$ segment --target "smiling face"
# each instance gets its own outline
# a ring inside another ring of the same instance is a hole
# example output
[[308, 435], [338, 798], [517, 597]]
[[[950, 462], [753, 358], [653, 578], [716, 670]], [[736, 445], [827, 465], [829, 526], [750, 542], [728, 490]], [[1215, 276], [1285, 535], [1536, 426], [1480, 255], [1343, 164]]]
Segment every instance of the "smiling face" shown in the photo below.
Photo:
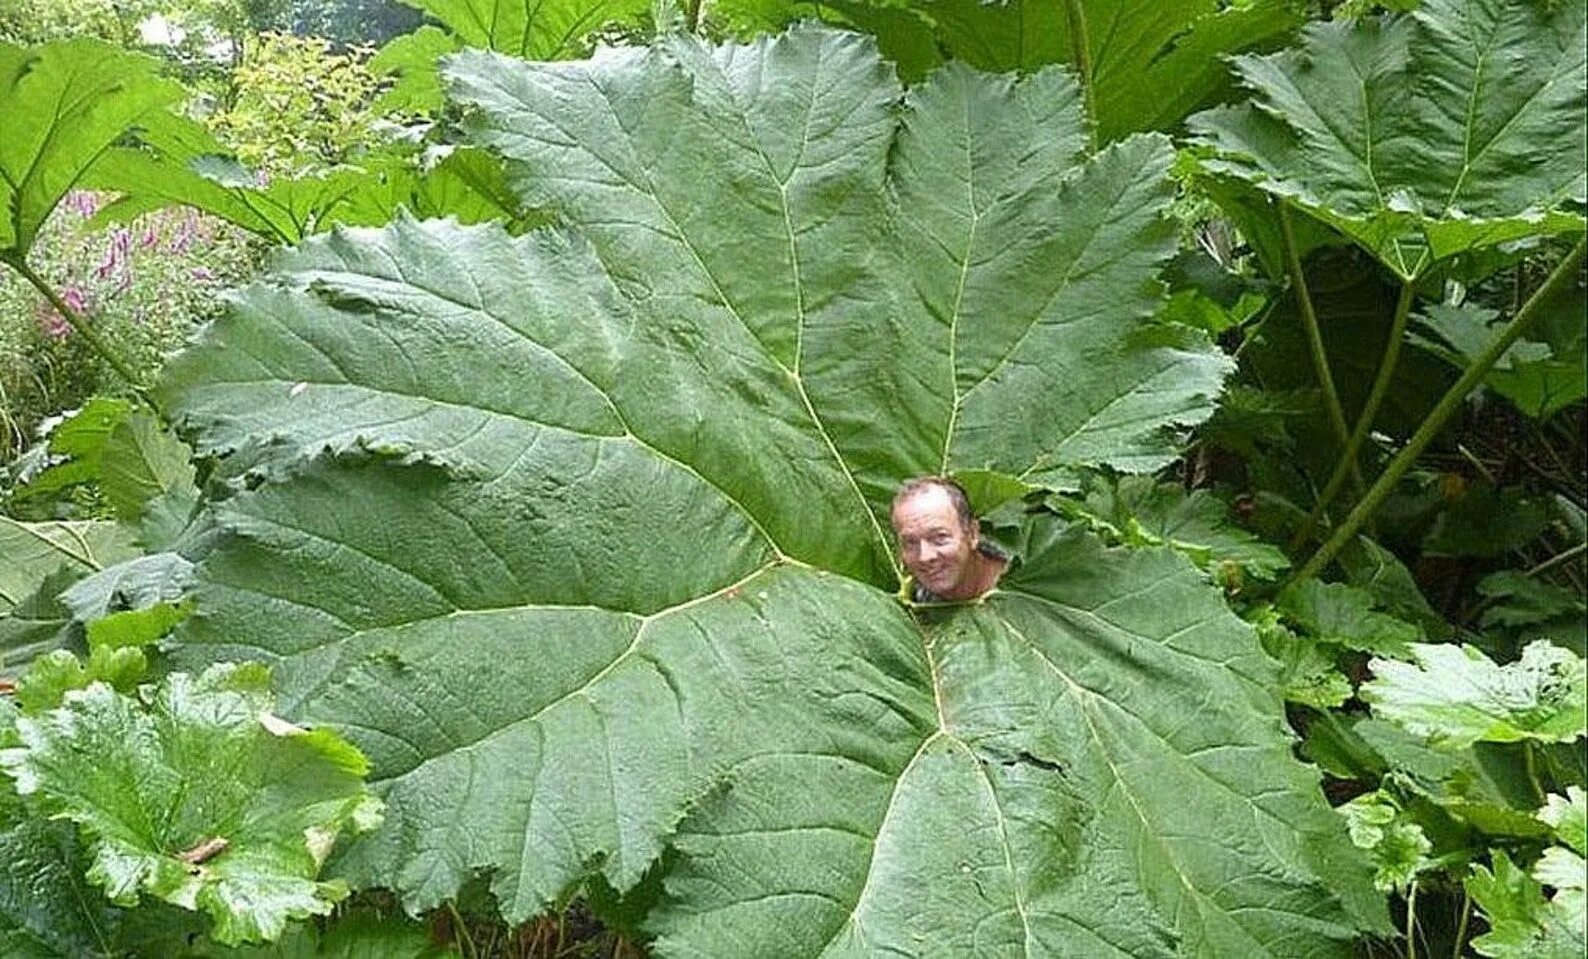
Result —
[[963, 522], [949, 493], [940, 486], [927, 486], [911, 493], [895, 505], [892, 512], [892, 523], [897, 534], [904, 563], [917, 582], [938, 596], [950, 599], [969, 598], [963, 595], [973, 584], [976, 552], [979, 541], [979, 531], [974, 523], [968, 525]]

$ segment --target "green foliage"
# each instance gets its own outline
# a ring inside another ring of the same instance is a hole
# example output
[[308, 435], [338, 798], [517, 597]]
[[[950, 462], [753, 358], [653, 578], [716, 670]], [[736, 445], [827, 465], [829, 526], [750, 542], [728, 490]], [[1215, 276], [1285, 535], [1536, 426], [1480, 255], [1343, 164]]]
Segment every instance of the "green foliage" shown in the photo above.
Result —
[[[1241, 81], [1253, 91], [1252, 101], [1198, 115], [1190, 123], [1201, 141], [1219, 152], [1209, 169], [1246, 180], [1332, 226], [1362, 245], [1400, 277], [1414, 278], [1445, 257], [1528, 237], [1582, 231], [1585, 175], [1584, 4], [1579, 0], [1550, 4], [1513, 0], [1427, 0], [1412, 13], [1388, 19], [1309, 24], [1302, 47], [1269, 56], [1237, 58]], [[1511, 63], [1533, 65], [1524, 71], [1499, 67]]]
[[1320, 641], [1351, 650], [1397, 657], [1405, 656], [1421, 634], [1415, 626], [1376, 609], [1377, 601], [1365, 590], [1339, 583], [1326, 583], [1309, 579], [1288, 586], [1277, 598], [1278, 607], [1289, 621]]
[[[1558, 348], [1543, 342], [1523, 341], [1512, 346], [1486, 376], [1484, 383], [1529, 415], [1542, 420], [1588, 396], [1588, 353], [1584, 349], [1585, 338], [1580, 334]], [[1481, 306], [1466, 304], [1460, 306], [1436, 305], [1428, 307], [1426, 321], [1432, 335], [1418, 341], [1432, 352], [1463, 370], [1494, 341], [1501, 331], [1493, 326], [1499, 312]]]
[[444, 102], [437, 64], [441, 57], [469, 48], [488, 49], [528, 60], [557, 60], [584, 56], [590, 49], [588, 37], [605, 27], [632, 25], [651, 10], [651, 0], [543, 0], [532, 5], [508, 0], [405, 0], [433, 22], [386, 44], [370, 63], [371, 69], [393, 78], [395, 84], [379, 100], [381, 108], [421, 114], [439, 112]]
[[0, 145], [0, 260], [15, 262], [25, 258], [46, 218], [102, 152], [151, 114], [162, 111], [182, 98], [182, 87], [158, 76], [158, 62], [96, 41], [70, 40], [31, 49], [0, 43], [0, 111], [7, 119], [7, 133]]
[[[88, 864], [77, 838], [74, 824], [38, 816], [7, 788], [0, 795], [0, 952], [21, 959], [63, 959], [67, 957], [107, 955], [116, 943], [118, 913], [84, 877]], [[6, 736], [15, 738], [9, 715], [5, 721]], [[10, 711], [9, 704], [0, 704], [0, 710]]]
[[1166, 427], [1205, 419], [1229, 366], [1200, 333], [1154, 321], [1164, 297], [1154, 275], [1173, 251], [1167, 142], [1138, 136], [1087, 157], [1078, 88], [1053, 69], [1015, 80], [950, 67], [905, 95], [868, 41], [807, 26], [770, 42], [712, 48], [683, 37], [574, 64], [532, 65], [476, 51], [449, 61], [448, 78], [475, 142], [504, 153], [514, 190], [563, 226], [524, 235], [401, 218], [383, 230], [346, 230], [288, 251], [176, 367], [158, 394], [208, 454], [247, 449], [260, 484], [211, 506], [223, 534], [197, 562], [197, 605], [174, 654], [189, 663], [251, 650], [271, 656], [296, 714], [344, 729], [369, 751], [390, 818], [341, 862], [354, 884], [395, 887], [411, 910], [433, 907], [482, 870], [509, 921], [532, 917], [598, 873], [618, 892], [633, 887], [669, 846], [664, 900], [646, 920], [664, 952], [749, 955], [987, 948], [1053, 953], [1345, 955], [1358, 929], [1384, 930], [1383, 906], [1311, 774], [1292, 760], [1270, 662], [1200, 571], [1171, 549], [1111, 549], [1046, 517], [1033, 518], [1022, 563], [983, 604], [938, 610], [904, 608], [884, 512], [899, 479], [925, 471], [981, 469], [1042, 481], [1086, 465], [1147, 472], [1177, 455]]
[[62, 419], [49, 430], [44, 449], [49, 459], [48, 465], [31, 476], [13, 490], [10, 498], [12, 507], [38, 497], [59, 496], [62, 491], [97, 478], [100, 473], [105, 443], [112, 430], [125, 419], [132, 406], [128, 400], [110, 397], [95, 397], [79, 409], [62, 414]]
[[[901, 3], [861, 0], [809, 4], [784, 0], [725, 0], [710, 7], [709, 15], [736, 32], [774, 30], [800, 17], [820, 16], [876, 35], [884, 55], [896, 60], [905, 79], [914, 82], [945, 60], [956, 60], [984, 70], [1031, 72], [1053, 63], [1069, 63], [1089, 84], [1089, 113], [1101, 141], [1111, 141], [1145, 130], [1173, 130], [1186, 115], [1229, 89], [1229, 76], [1222, 55], [1267, 46], [1288, 36], [1303, 20], [1299, 4], [1278, 0], [1226, 4], [1210, 0], [1170, 3], [1085, 0], [1077, 4], [1083, 23], [1078, 35], [1065, 3], [1031, 0], [985, 3], [974, 0], [911, 0]], [[1085, 60], [1078, 58], [1077, 35], [1085, 37]]]
[[1309, 636], [1301, 635], [1286, 626], [1277, 611], [1270, 606], [1263, 606], [1249, 613], [1247, 619], [1254, 625], [1264, 651], [1280, 665], [1280, 692], [1286, 701], [1313, 707], [1320, 710], [1341, 706], [1353, 695], [1352, 683], [1338, 668], [1339, 652], [1336, 646]]
[[[429, 24], [377, 54], [251, 31], [306, 14], [302, 3], [206, 0], [185, 10], [183, 58], [224, 34], [241, 66], [180, 116], [171, 89], [87, 162], [69, 149], [17, 192], [37, 275], [0, 287], [0, 425], [23, 447], [46, 412], [83, 402], [10, 471], [0, 535], [0, 645], [17, 680], [0, 703], [0, 740], [29, 795], [0, 797], [0, 952], [24, 955], [424, 956], [493, 953], [501, 927], [584, 898], [613, 932], [668, 955], [971, 954], [1346, 956], [1361, 932], [1385, 934], [1384, 894], [1404, 898], [1409, 954], [1461, 954], [1448, 890], [1463, 881], [1488, 922], [1481, 955], [1560, 955], [1583, 934], [1583, 663], [1581, 653], [1581, 442], [1525, 447], [1580, 426], [1584, 329], [1572, 268], [1534, 305], [1526, 296], [1583, 225], [1581, 0], [1341, 4], [1291, 52], [1239, 60], [1251, 98], [1196, 120], [1198, 143], [1175, 159], [1164, 136], [1190, 109], [1236, 94], [1219, 53], [1281, 44], [1302, 15], [1292, 3], [687, 2], [419, 0]], [[958, 476], [1014, 563], [994, 593], [965, 606], [916, 607], [905, 597], [885, 511], [898, 479], [928, 472]], [[146, 370], [209, 309], [217, 263], [248, 267], [233, 234], [217, 233], [196, 263], [163, 239], [183, 204], [287, 246], [153, 395], [95, 398], [101, 361], [40, 296], [51, 285]], [[1318, 492], [1342, 461], [1372, 473], [1461, 403], [1438, 395], [1469, 369], [1489, 391], [1362, 523]], [[3, 95], [41, 105], [78, 82], [108, 108], [127, 92], [53, 47], [4, 55], [33, 65]], [[804, 15], [865, 30], [870, 40], [819, 28], [714, 48], [695, 37], [781, 26]], [[390, 820], [321, 864], [333, 833], [371, 824], [362, 759], [330, 729], [359, 743]], [[1326, 361], [1365, 444], [1345, 457], [1316, 378]], [[1488, 348], [1519, 313], [1534, 325], [1489, 369]], [[1287, 714], [1323, 774], [1332, 814], [1280, 720]], [[551, 948], [553, 918], [512, 933], [513, 949]], [[241, 657], [272, 662], [286, 724], [255, 665], [204, 667]], [[592, 39], [663, 38], [574, 63]], [[413, 912], [447, 906], [428, 926], [383, 916], [396, 900]], [[1303, 318], [1303, 280], [1321, 324], [1322, 357]], [[1270, 197], [1292, 209], [1292, 265]], [[1421, 349], [1393, 357], [1407, 314]], [[1304, 563], [1313, 534], [1341, 540]], [[348, 886], [373, 890], [326, 916]]]
[[1357, 797], [1339, 807], [1338, 811], [1347, 819], [1353, 844], [1370, 852], [1375, 862], [1375, 885], [1382, 890], [1408, 889], [1421, 873], [1434, 865], [1428, 855], [1432, 845], [1414, 818], [1406, 814], [1393, 797], [1385, 792], [1374, 792]]
[[296, 924], [277, 942], [269, 945], [234, 948], [218, 948], [206, 943], [181, 955], [180, 959], [460, 959], [460, 952], [433, 945], [424, 926], [398, 915], [380, 916], [368, 911], [344, 909], [323, 929], [311, 924]]
[[31, 595], [47, 577], [63, 569], [79, 575], [98, 570], [135, 554], [124, 531], [112, 523], [91, 521], [24, 523], [0, 515], [0, 555], [7, 560], [0, 568], [0, 613], [8, 611]]
[[92, 38], [124, 47], [134, 47], [139, 41], [137, 26], [145, 18], [156, 12], [164, 5], [163, 0], [8, 0], [0, 9], [0, 41], [26, 46], [61, 40]]
[[360, 753], [328, 731], [307, 731], [272, 716], [268, 671], [257, 665], [220, 665], [197, 677], [174, 673], [163, 681], [147, 706], [100, 683], [67, 696], [61, 708], [15, 723], [21, 745], [0, 754], [21, 795], [34, 796], [50, 814], [76, 822], [90, 839], [88, 877], [118, 904], [131, 905], [144, 893], [211, 916], [215, 940], [229, 944], [280, 937], [288, 919], [326, 913], [346, 889], [338, 882], [314, 880], [339, 831], [367, 829], [377, 822], [379, 805], [361, 783], [368, 766]]
[[1094, 522], [1108, 535], [1130, 545], [1166, 545], [1186, 554], [1199, 566], [1214, 572], [1227, 581], [1243, 575], [1270, 581], [1289, 565], [1288, 557], [1279, 549], [1262, 541], [1230, 520], [1227, 506], [1210, 490], [1187, 491], [1181, 486], [1156, 483], [1152, 478], [1137, 476], [1112, 481], [1094, 476], [1076, 513]]
[[1413, 644], [1411, 653], [1416, 664], [1377, 659], [1371, 664], [1376, 678], [1362, 688], [1362, 698], [1373, 704], [1375, 714], [1454, 750], [1478, 741], [1493, 742], [1573, 742], [1588, 729], [1582, 706], [1588, 699], [1588, 669], [1582, 657], [1542, 640], [1527, 645], [1518, 661], [1501, 667], [1471, 646]]
[[368, 52], [355, 47], [339, 53], [324, 40], [281, 33], [263, 33], [248, 39], [241, 59], [230, 75], [236, 94], [208, 119], [208, 125], [243, 163], [271, 179], [319, 174], [358, 158], [377, 137], [375, 126], [381, 115], [372, 108], [378, 81], [366, 64]]
[[[1477, 865], [1465, 884], [1475, 904], [1482, 910], [1490, 926], [1490, 931], [1472, 941], [1473, 948], [1481, 955], [1501, 959], [1573, 959], [1580, 954], [1585, 930], [1580, 885], [1564, 888], [1552, 901], [1545, 898], [1540, 881], [1513, 863], [1505, 851], [1494, 852], [1493, 871]], [[1580, 870], [1573, 878], [1574, 885], [1582, 880]]]

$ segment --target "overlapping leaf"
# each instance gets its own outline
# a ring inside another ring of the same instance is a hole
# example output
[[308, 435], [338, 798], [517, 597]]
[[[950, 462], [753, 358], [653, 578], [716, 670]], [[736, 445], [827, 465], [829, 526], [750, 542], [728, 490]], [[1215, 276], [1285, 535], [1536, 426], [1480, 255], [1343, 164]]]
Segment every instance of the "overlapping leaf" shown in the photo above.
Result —
[[1213, 169], [1248, 180], [1345, 232], [1401, 276], [1414, 277], [1435, 259], [1524, 237], [1582, 230], [1585, 166], [1585, 6], [1578, 0], [1550, 4], [1516, 0], [1429, 0], [1408, 16], [1309, 25], [1302, 47], [1266, 57], [1241, 57], [1237, 67], [1254, 101], [1192, 117], [1192, 128], [1221, 154]]
[[[1231, 4], [1207, 0], [1167, 3], [1148, 0], [1085, 0], [1079, 4], [1090, 72], [1092, 119], [1102, 140], [1111, 141], [1145, 130], [1171, 130], [1189, 113], [1229, 86], [1229, 72], [1222, 55], [1281, 43], [1304, 19], [1299, 3], [1271, 0]], [[771, 30], [805, 15], [836, 19], [876, 35], [885, 55], [897, 61], [907, 78], [914, 81], [948, 58], [986, 70], [1030, 72], [1060, 62], [1078, 70], [1076, 35], [1064, 4], [1045, 0], [910, 0], [839, 0], [817, 4], [784, 0], [725, 0], [709, 9], [737, 29]]]
[[36, 234], [57, 203], [112, 144], [139, 123], [162, 112], [184, 96], [181, 86], [158, 76], [159, 61], [94, 40], [82, 39], [49, 44], [32, 50], [0, 42], [0, 115], [5, 117], [6, 133], [0, 140], [0, 258], [20, 258], [26, 255]]
[[1518, 661], [1500, 666], [1471, 646], [1413, 644], [1414, 663], [1375, 659], [1371, 664], [1376, 678], [1362, 689], [1363, 698], [1373, 703], [1375, 713], [1418, 735], [1434, 737], [1441, 745], [1455, 749], [1480, 741], [1495, 742], [1571, 742], [1583, 736], [1588, 723], [1583, 714], [1583, 703], [1588, 700], [1588, 669], [1582, 657], [1540, 639], [1527, 645]]
[[427, 166], [395, 149], [365, 157], [359, 165], [341, 165], [323, 173], [265, 181], [230, 157], [229, 152], [201, 123], [182, 117], [161, 114], [146, 121], [138, 130], [138, 143], [111, 148], [92, 168], [87, 179], [94, 187], [122, 194], [98, 214], [97, 221], [126, 221], [153, 209], [180, 204], [199, 209], [278, 243], [293, 243], [338, 223], [386, 223], [400, 204], [421, 215], [454, 216], [465, 222], [521, 216], [494, 162], [476, 151], [460, 151]]
[[[1506, 852], [1497, 850], [1494, 854], [1493, 870], [1476, 865], [1466, 881], [1466, 888], [1490, 925], [1489, 931], [1473, 940], [1473, 947], [1480, 955], [1501, 959], [1574, 959], [1581, 951], [1585, 928], [1585, 920], [1580, 901], [1563, 901], [1559, 892], [1554, 899], [1546, 899], [1540, 881], [1512, 862]], [[1573, 900], [1569, 893], [1563, 898]]]
[[379, 818], [378, 805], [361, 782], [368, 765], [357, 751], [330, 732], [299, 729], [270, 715], [269, 672], [255, 664], [215, 666], [198, 677], [175, 673], [163, 681], [149, 708], [101, 683], [69, 695], [61, 708], [16, 722], [21, 745], [0, 755], [20, 794], [34, 796], [50, 815], [76, 821], [91, 839], [89, 878], [115, 902], [132, 906], [143, 893], [210, 915], [215, 939], [227, 944], [278, 938], [288, 919], [327, 913], [346, 888], [316, 879], [320, 865], [340, 831], [368, 828]]
[[1164, 426], [1205, 418], [1227, 366], [1200, 334], [1152, 322], [1162, 294], [1153, 276], [1171, 252], [1167, 142], [1137, 137], [1085, 159], [1076, 87], [1052, 70], [1016, 81], [950, 68], [905, 97], [868, 40], [806, 27], [778, 39], [711, 49], [681, 38], [576, 63], [530, 65], [472, 52], [448, 67], [475, 140], [502, 153], [526, 203], [554, 211], [566, 228], [525, 234], [401, 219], [383, 231], [345, 231], [290, 252], [173, 371], [162, 393], [204, 450], [276, 457], [263, 485], [213, 506], [223, 537], [203, 561], [182, 657], [272, 659], [292, 715], [344, 728], [371, 756], [389, 819], [341, 863], [353, 880], [396, 886], [411, 909], [434, 905], [485, 870], [509, 919], [529, 917], [597, 870], [618, 890], [633, 886], [669, 842], [682, 854], [654, 923], [668, 955], [840, 955], [978, 948], [996, 954], [1327, 956], [1382, 918], [1369, 879], [1305, 769], [1291, 761], [1270, 662], [1190, 562], [1168, 550], [1106, 551], [1091, 537], [1040, 525], [1024, 565], [982, 606], [929, 612], [901, 608], [885, 508], [901, 477], [940, 470], [994, 470], [1034, 480], [1083, 463], [1149, 470], [1175, 454]]
[[77, 580], [137, 554], [128, 531], [114, 523], [102, 521], [63, 521], [27, 523], [0, 516], [0, 657], [6, 666], [14, 668], [56, 645], [57, 634], [69, 618], [68, 610], [57, 600], [60, 593]]
[[1184, 553], [1200, 566], [1222, 573], [1235, 566], [1256, 578], [1272, 579], [1290, 564], [1281, 549], [1262, 542], [1229, 519], [1227, 506], [1209, 490], [1186, 491], [1171, 484], [1157, 484], [1149, 477], [1127, 477], [1115, 483], [1099, 480], [1089, 483], [1081, 514], [1105, 525], [1126, 542], [1138, 545], [1168, 545]]
[[393, 86], [378, 103], [391, 109], [425, 113], [439, 111], [444, 101], [437, 63], [442, 56], [468, 48], [486, 49], [533, 61], [574, 58], [588, 51], [588, 37], [608, 24], [631, 25], [652, 8], [648, 0], [542, 0], [532, 4], [507, 0], [403, 0], [436, 22], [388, 42], [371, 61], [371, 69], [396, 78]]
[[[1588, 352], [1584, 348], [1588, 342], [1580, 328], [1576, 336], [1556, 347], [1547, 343], [1524, 341], [1511, 346], [1485, 378], [1485, 383], [1529, 415], [1542, 420], [1588, 395]], [[1420, 344], [1463, 370], [1494, 341], [1501, 330], [1492, 324], [1499, 314], [1484, 307], [1468, 304], [1462, 306], [1434, 305], [1427, 310], [1432, 336], [1419, 337]]]

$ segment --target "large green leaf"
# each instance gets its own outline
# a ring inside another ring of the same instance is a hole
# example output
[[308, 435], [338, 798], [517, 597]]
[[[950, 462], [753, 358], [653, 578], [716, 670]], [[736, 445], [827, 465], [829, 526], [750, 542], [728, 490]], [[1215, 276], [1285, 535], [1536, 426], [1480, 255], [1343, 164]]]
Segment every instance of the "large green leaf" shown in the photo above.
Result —
[[180, 658], [268, 657], [291, 715], [342, 729], [368, 751], [389, 819], [340, 863], [355, 883], [394, 885], [412, 910], [437, 904], [483, 870], [510, 920], [532, 916], [597, 872], [617, 891], [633, 887], [671, 843], [666, 904], [650, 917], [672, 955], [780, 956], [981, 951], [1003, 954], [1338, 956], [1358, 928], [1382, 928], [1382, 904], [1309, 771], [1292, 760], [1271, 662], [1197, 569], [1171, 549], [1106, 550], [1091, 536], [1037, 520], [1022, 564], [983, 605], [937, 611], [903, 607], [886, 510], [898, 480], [924, 471], [992, 470], [1035, 480], [1082, 463], [1151, 470], [1176, 454], [1165, 426], [1205, 418], [1229, 364], [1197, 333], [1156, 324], [1159, 267], [1172, 252], [1165, 140], [1138, 136], [1087, 159], [1075, 85], [1055, 70], [1018, 80], [951, 67], [905, 96], [867, 39], [807, 26], [775, 40], [712, 48], [681, 38], [572, 63], [531, 65], [479, 52], [460, 55], [448, 72], [475, 139], [503, 153], [522, 198], [565, 226], [512, 237], [502, 229], [400, 219], [385, 230], [344, 230], [289, 252], [171, 372], [161, 394], [205, 451], [247, 450], [262, 482], [211, 507], [222, 535], [202, 561]]
[[196, 677], [175, 673], [163, 681], [149, 708], [99, 682], [67, 696], [64, 706], [37, 717], [16, 720], [21, 746], [0, 753], [0, 759], [24, 796], [34, 795], [51, 815], [76, 821], [92, 839], [89, 877], [115, 902], [132, 906], [143, 891], [170, 903], [205, 912], [214, 920], [213, 936], [224, 944], [278, 938], [288, 919], [327, 913], [346, 888], [315, 879], [321, 863], [340, 830], [367, 828], [378, 820], [378, 805], [361, 782], [368, 765], [359, 752], [328, 731], [300, 729], [272, 716], [268, 671], [257, 665], [220, 665]]
[[77, 410], [67, 412], [49, 429], [46, 449], [49, 456], [48, 465], [18, 485], [12, 494], [12, 501], [21, 502], [45, 496], [57, 496], [77, 485], [99, 478], [106, 440], [127, 417], [132, 407], [127, 400], [108, 397], [94, 397]]
[[631, 26], [652, 9], [651, 0], [540, 0], [532, 4], [515, 0], [403, 0], [435, 21], [387, 43], [370, 62], [371, 69], [395, 80], [377, 106], [407, 112], [436, 113], [444, 103], [437, 63], [442, 56], [467, 48], [480, 48], [530, 60], [557, 60], [581, 56], [589, 52], [589, 36], [610, 25]]
[[40, 227], [56, 205], [108, 148], [135, 126], [185, 97], [180, 85], [159, 77], [160, 61], [89, 39], [76, 39], [27, 49], [0, 42], [0, 116], [5, 117], [5, 135], [0, 138], [0, 259], [25, 257]]
[[[1236, 4], [1205, 0], [1165, 3], [1154, 0], [1082, 0], [1081, 10], [1091, 71], [1093, 121], [1102, 140], [1113, 140], [1144, 130], [1172, 130], [1186, 115], [1229, 87], [1229, 72], [1222, 55], [1281, 42], [1303, 21], [1301, 5], [1287, 0], [1258, 0]], [[784, 0], [724, 0], [709, 9], [738, 29], [771, 29], [802, 16], [824, 16], [876, 34], [885, 55], [898, 59], [907, 79], [914, 81], [945, 57], [986, 70], [1031, 72], [1052, 63], [1076, 64], [1076, 44], [1064, 3], [1047, 0], [908, 0], [841, 0], [813, 3]]]
[[[118, 921], [118, 911], [83, 877], [88, 864], [72, 824], [49, 820], [28, 807], [6, 786], [0, 800], [0, 952], [9, 957], [52, 959], [109, 955]], [[8, 715], [4, 721], [8, 728], [13, 720]], [[10, 706], [0, 705], [8, 713]]]
[[1374, 596], [1366, 590], [1340, 583], [1325, 583], [1311, 578], [1289, 585], [1277, 598], [1278, 607], [1290, 621], [1318, 640], [1354, 650], [1399, 657], [1408, 655], [1411, 643], [1422, 637], [1415, 625], [1375, 609], [1378, 604]]
[[274, 241], [289, 244], [339, 223], [381, 224], [389, 221], [400, 205], [421, 216], [453, 216], [467, 223], [498, 219], [520, 222], [526, 215], [504, 183], [499, 163], [479, 150], [456, 150], [431, 162], [404, 147], [390, 144], [363, 157], [359, 165], [338, 166], [322, 174], [263, 181], [229, 156], [227, 150], [200, 122], [167, 114], [151, 119], [138, 130], [138, 143], [111, 149], [91, 170], [89, 180], [97, 188], [117, 191], [122, 195], [102, 210], [96, 221], [128, 220], [154, 209], [182, 204], [204, 211]]
[[274, 180], [266, 183], [240, 164], [203, 124], [185, 117], [165, 114], [149, 118], [138, 130], [137, 142], [109, 149], [91, 170], [87, 181], [96, 188], [123, 194], [99, 213], [98, 221], [128, 220], [154, 209], [180, 204], [204, 211], [276, 242], [293, 243], [317, 229], [324, 229], [353, 194], [380, 186], [378, 174], [342, 166], [324, 174]]
[[1540, 639], [1527, 645], [1518, 661], [1501, 667], [1471, 646], [1413, 644], [1415, 664], [1377, 659], [1371, 663], [1376, 678], [1362, 688], [1362, 697], [1373, 704], [1375, 713], [1419, 735], [1432, 737], [1445, 748], [1458, 749], [1478, 741], [1499, 742], [1572, 742], [1588, 731], [1583, 705], [1588, 699], [1588, 669], [1582, 657]]
[[[1132, 476], [1114, 482], [1094, 477], [1087, 483], [1084, 501], [1074, 505], [1078, 515], [1086, 517], [1123, 541], [1135, 545], [1168, 545], [1188, 555], [1195, 563], [1229, 579], [1229, 569], [1235, 566], [1256, 578], [1273, 580], [1290, 562], [1279, 548], [1262, 542], [1229, 519], [1227, 506], [1210, 490], [1187, 491], [1178, 485], [1155, 483], [1151, 477]], [[1058, 502], [1061, 509], [1069, 508], [1067, 501]]]
[[107, 521], [64, 521], [27, 523], [0, 516], [0, 663], [9, 673], [60, 644], [62, 630], [72, 617], [58, 597], [77, 580], [137, 555], [129, 529]]
[[0, 516], [0, 615], [5, 614], [35, 591], [48, 576], [64, 569], [78, 575], [85, 575], [135, 555], [137, 551], [129, 545], [129, 532], [113, 523], [100, 521], [60, 521], [27, 523]]
[[1437, 259], [1530, 236], [1582, 230], [1585, 175], [1585, 8], [1582, 0], [1543, 3], [1526, 0], [1427, 0], [1408, 16], [1309, 25], [1300, 48], [1265, 57], [1241, 57], [1236, 65], [1254, 100], [1194, 116], [1190, 126], [1221, 155], [1212, 168], [1248, 180], [1325, 221], [1360, 243], [1400, 276], [1413, 277]]

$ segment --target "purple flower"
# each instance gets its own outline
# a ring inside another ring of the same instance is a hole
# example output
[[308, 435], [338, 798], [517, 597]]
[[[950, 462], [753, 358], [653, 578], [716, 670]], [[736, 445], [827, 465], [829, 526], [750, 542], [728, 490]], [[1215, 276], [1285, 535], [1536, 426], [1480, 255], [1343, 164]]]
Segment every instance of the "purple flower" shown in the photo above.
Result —
[[145, 229], [139, 244], [141, 248], [147, 248], [155, 246], [158, 242], [160, 237], [158, 231], [152, 226]]
[[213, 272], [206, 267], [200, 266], [190, 270], [191, 279], [205, 281], [214, 279]]
[[94, 274], [97, 279], [104, 280], [125, 271], [131, 249], [132, 234], [124, 228], [117, 228], [112, 234], [105, 255], [95, 269]]
[[191, 244], [194, 237], [195, 227], [195, 219], [190, 210], [189, 215], [185, 217], [174, 232], [168, 244], [169, 251], [177, 253], [185, 253]]
[[75, 190], [68, 193], [63, 205], [84, 219], [91, 217], [98, 211], [99, 201], [97, 195], [90, 191], [80, 190]]

